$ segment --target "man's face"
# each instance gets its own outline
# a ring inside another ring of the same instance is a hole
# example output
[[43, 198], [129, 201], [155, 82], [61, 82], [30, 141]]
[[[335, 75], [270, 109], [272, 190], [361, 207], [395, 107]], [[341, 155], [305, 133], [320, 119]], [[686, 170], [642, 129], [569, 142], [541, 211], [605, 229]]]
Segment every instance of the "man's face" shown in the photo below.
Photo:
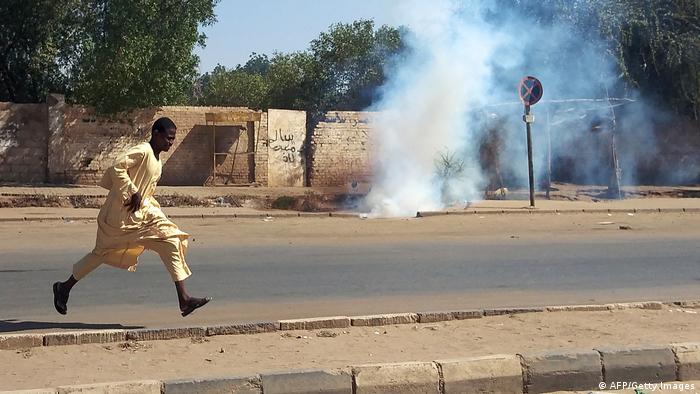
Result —
[[154, 133], [154, 139], [156, 148], [162, 151], [169, 151], [173, 144], [175, 140], [176, 136], [176, 128], [171, 128], [163, 132], [158, 132]]

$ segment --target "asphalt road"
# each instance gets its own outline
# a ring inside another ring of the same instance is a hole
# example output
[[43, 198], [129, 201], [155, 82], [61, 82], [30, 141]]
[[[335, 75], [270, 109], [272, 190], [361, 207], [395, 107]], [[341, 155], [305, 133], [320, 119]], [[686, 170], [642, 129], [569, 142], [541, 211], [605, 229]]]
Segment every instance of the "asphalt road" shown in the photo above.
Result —
[[[650, 300], [700, 299], [700, 264], [696, 234], [680, 230], [669, 232], [589, 231], [562, 238], [551, 235], [499, 237], [474, 239], [449, 237], [444, 234], [404, 238], [388, 234], [368, 242], [339, 242], [323, 239], [298, 242], [281, 237], [239, 242], [233, 237], [212, 239], [199, 248], [194, 241], [188, 259], [194, 274], [187, 283], [192, 294], [214, 296], [214, 302], [185, 320], [178, 315], [174, 288], [167, 273], [155, 254], [147, 253], [134, 273], [103, 266], [77, 285], [69, 301], [69, 316], [60, 316], [53, 310], [50, 289], [52, 281], [62, 280], [70, 274], [70, 265], [87, 251], [84, 242], [40, 245], [23, 249], [10, 247], [24, 235], [0, 231], [0, 245], [7, 246], [0, 256], [0, 332], [55, 329], [114, 328], [275, 319], [313, 316], [468, 308]], [[83, 224], [76, 236], [93, 229], [95, 224]]]

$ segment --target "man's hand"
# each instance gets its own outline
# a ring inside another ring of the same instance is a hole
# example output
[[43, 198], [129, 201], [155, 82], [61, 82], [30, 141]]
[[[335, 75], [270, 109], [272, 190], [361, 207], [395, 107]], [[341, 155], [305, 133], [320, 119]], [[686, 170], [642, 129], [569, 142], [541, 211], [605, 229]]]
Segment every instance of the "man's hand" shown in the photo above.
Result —
[[138, 191], [137, 192], [133, 194], [129, 200], [123, 205], [127, 207], [128, 207], [128, 211], [131, 212], [135, 212], [140, 209], [142, 201], [142, 197]]

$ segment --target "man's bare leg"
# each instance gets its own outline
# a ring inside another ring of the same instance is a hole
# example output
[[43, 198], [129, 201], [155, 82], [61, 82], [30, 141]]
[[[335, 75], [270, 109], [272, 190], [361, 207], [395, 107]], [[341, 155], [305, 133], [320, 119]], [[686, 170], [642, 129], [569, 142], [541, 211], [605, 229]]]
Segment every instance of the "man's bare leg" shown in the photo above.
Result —
[[53, 285], [54, 300], [54, 304], [56, 311], [64, 316], [67, 312], [67, 304], [70, 292], [73, 287], [77, 282], [77, 280], [72, 274], [66, 281], [62, 282], [55, 282]]
[[174, 281], [178, 297], [180, 309], [183, 317], [187, 316], [195, 310], [207, 304], [211, 299], [210, 297], [200, 298], [191, 297], [187, 292], [184, 284], [184, 280], [175, 282]]

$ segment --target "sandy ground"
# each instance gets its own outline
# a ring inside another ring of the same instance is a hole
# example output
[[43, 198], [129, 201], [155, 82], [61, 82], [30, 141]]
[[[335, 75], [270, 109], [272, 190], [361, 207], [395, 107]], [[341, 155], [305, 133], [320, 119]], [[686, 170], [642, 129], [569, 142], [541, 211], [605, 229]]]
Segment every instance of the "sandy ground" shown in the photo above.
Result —
[[[320, 194], [355, 193], [366, 193], [369, 188], [368, 184], [362, 183], [353, 188], [349, 185], [330, 187], [253, 187], [219, 186], [215, 187], [187, 186], [159, 186], [157, 194], [162, 195], [180, 194], [201, 197], [216, 195], [262, 196], [278, 197], [284, 195], [295, 196], [304, 195], [307, 191]], [[0, 195], [6, 196], [36, 194], [44, 194], [64, 196], [73, 195], [105, 196], [107, 191], [97, 186], [87, 185], [40, 185], [0, 184]], [[621, 188], [628, 198], [673, 197], [687, 197], [700, 196], [700, 185], [680, 186], [654, 186], [639, 185], [635, 186], [625, 186]], [[581, 185], [562, 183], [553, 183], [550, 195], [552, 199], [589, 201], [605, 199], [607, 195], [607, 186]], [[523, 199], [527, 198], [528, 189], [513, 189], [509, 194]], [[536, 195], [541, 196], [545, 195], [544, 191], [538, 190]]]
[[599, 312], [557, 312], [525, 314], [429, 324], [417, 324], [380, 327], [354, 327], [343, 329], [280, 332], [254, 335], [227, 336], [164, 341], [119, 343], [35, 348], [0, 352], [1, 389], [27, 389], [68, 384], [146, 379], [160, 379], [233, 375], [245, 375], [290, 369], [339, 368], [368, 363], [412, 361], [427, 361], [458, 357], [561, 349], [590, 348], [601, 346], [621, 346], [700, 341], [698, 310], [669, 308], [662, 310], [630, 310]]
[[[305, 243], [332, 242], [336, 244], [365, 244], [369, 242], [383, 242], [389, 239], [409, 243], [427, 239], [443, 238], [498, 239], [526, 239], [552, 241], [572, 239], [583, 233], [602, 235], [609, 232], [620, 234], [620, 226], [629, 226], [630, 233], [642, 233], [651, 237], [662, 237], [666, 234], [689, 236], [700, 236], [699, 213], [570, 213], [560, 214], [548, 213], [535, 215], [519, 215], [501, 214], [481, 216], [477, 214], [432, 216], [423, 218], [386, 218], [374, 219], [322, 217], [310, 218], [285, 217], [257, 218], [235, 218], [177, 219], [177, 225], [193, 237], [192, 247], [206, 247], [207, 243], [218, 243], [230, 241], [233, 236], [237, 245], [257, 245], [272, 240]], [[94, 242], [96, 228], [95, 222], [88, 220], [55, 222], [0, 222], [0, 246], [6, 250], [24, 250], [35, 247], [38, 241], [43, 245], [53, 248], [81, 246], [91, 247]], [[700, 199], [693, 199], [694, 206], [700, 206]], [[51, 208], [33, 208], [50, 212]]]
[[[163, 207], [188, 207], [193, 206], [219, 208], [224, 207], [239, 207], [251, 209], [271, 209], [272, 207], [305, 211], [341, 211], [351, 209], [364, 209], [362, 199], [372, 187], [368, 184], [362, 183], [354, 187], [350, 185], [330, 187], [234, 187], [160, 186], [155, 194]], [[107, 191], [99, 187], [82, 185], [22, 185], [0, 184], [0, 207], [10, 208], [33, 207], [98, 208], [103, 202]], [[536, 200], [544, 202], [567, 202], [598, 203], [617, 202], [611, 198], [608, 188], [604, 186], [555, 183], [552, 188], [548, 197], [543, 190], [536, 191]], [[669, 198], [700, 198], [700, 186], [627, 186], [622, 189], [626, 200]], [[521, 205], [529, 199], [528, 189], [517, 189], [508, 191], [506, 198]], [[504, 197], [500, 193], [497, 198]], [[283, 196], [284, 200], [276, 200]]]
[[[453, 206], [445, 208], [444, 212], [464, 213], [513, 212], [530, 212], [535, 213], [545, 210], [638, 210], [675, 210], [686, 209], [693, 210], [700, 209], [700, 198], [650, 198], [646, 199], [608, 200], [598, 202], [584, 201], [538, 200], [535, 208], [529, 208], [529, 201], [517, 200], [490, 200], [471, 203], [467, 206]], [[0, 219], [17, 219], [30, 218], [34, 219], [63, 217], [91, 219], [96, 218], [99, 210], [90, 208], [46, 207], [25, 207], [21, 208], [0, 208]], [[164, 207], [164, 212], [169, 215], [261, 215], [280, 216], [299, 215], [296, 211], [248, 208], [196, 207]], [[360, 216], [366, 214], [359, 211], [345, 210], [338, 210], [342, 213]], [[328, 214], [317, 212], [313, 215], [324, 216]], [[416, 216], [411, 212], [405, 216]]]

